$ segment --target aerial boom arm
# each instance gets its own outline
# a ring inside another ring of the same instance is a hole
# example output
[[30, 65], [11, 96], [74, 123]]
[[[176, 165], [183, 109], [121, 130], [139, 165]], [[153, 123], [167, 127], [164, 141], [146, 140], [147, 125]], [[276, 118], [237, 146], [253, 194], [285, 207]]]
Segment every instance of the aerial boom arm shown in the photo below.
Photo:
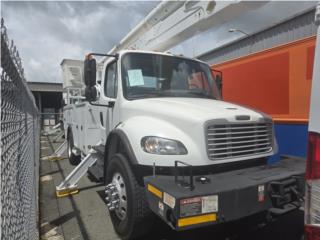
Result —
[[267, 3], [267, 1], [260, 2], [236, 1], [163, 1], [123, 39], [120, 41], [119, 45], [115, 46], [108, 54], [113, 54], [124, 49], [133, 49], [150, 50], [165, 51], [190, 38], [193, 36], [232, 19], [254, 9], [258, 8]]

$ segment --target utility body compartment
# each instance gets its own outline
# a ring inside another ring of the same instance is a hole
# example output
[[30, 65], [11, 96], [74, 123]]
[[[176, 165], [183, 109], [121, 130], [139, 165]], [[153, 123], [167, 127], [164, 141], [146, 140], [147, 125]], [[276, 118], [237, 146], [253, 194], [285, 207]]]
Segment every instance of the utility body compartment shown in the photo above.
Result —
[[[211, 175], [195, 176], [190, 175], [186, 176], [166, 176], [158, 175], [145, 177], [144, 179], [149, 206], [152, 210], [156, 214], [174, 229], [179, 230], [232, 221], [259, 213], [268, 212], [272, 215], [280, 215], [300, 207], [304, 193], [304, 183], [305, 161], [303, 158], [283, 158], [278, 164], [254, 167]], [[188, 167], [179, 167], [177, 170], [184, 168], [184, 172], [188, 173]], [[189, 170], [193, 167], [189, 165]]]
[[71, 104], [65, 107], [64, 108], [64, 114], [65, 118], [64, 125], [65, 133], [68, 137], [68, 131], [71, 130], [73, 135], [74, 147], [83, 153], [88, 154], [92, 146], [100, 141], [105, 138], [104, 129], [101, 123], [99, 107], [95, 106], [91, 106], [88, 102], [81, 102], [79, 103]]

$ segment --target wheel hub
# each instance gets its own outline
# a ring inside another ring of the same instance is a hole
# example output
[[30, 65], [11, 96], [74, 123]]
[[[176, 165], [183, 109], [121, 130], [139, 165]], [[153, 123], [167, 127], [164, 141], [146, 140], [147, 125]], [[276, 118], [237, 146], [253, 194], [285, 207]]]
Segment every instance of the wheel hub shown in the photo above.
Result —
[[109, 211], [114, 211], [119, 218], [119, 219], [123, 220], [126, 216], [127, 210], [127, 197], [126, 190], [123, 178], [120, 173], [115, 173], [112, 179], [112, 182], [106, 186], [105, 191], [106, 196], [105, 200], [106, 200]]

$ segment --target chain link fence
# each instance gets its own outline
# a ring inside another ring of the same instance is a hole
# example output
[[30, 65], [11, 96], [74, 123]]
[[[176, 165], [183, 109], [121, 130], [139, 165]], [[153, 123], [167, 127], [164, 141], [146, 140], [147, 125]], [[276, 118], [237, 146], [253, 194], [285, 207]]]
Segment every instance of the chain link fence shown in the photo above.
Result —
[[38, 220], [39, 213], [38, 206], [39, 163], [39, 117], [37, 108], [35, 104], [33, 95], [27, 86], [19, 54], [13, 41], [9, 41], [3, 19], [1, 19], [1, 233], [1, 239], [21, 239], [32, 240], [39, 239]]

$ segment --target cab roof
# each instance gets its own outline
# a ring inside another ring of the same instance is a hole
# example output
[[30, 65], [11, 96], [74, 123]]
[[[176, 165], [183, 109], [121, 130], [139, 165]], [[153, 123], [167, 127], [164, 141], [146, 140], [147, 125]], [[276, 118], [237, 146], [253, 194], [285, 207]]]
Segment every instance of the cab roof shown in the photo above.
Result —
[[[118, 53], [118, 54], [120, 57], [125, 54], [128, 53], [141, 53], [150, 54], [159, 55], [168, 56], [177, 57], [185, 59], [197, 61], [208, 65], [209, 64], [205, 62], [195, 58], [192, 58], [186, 57], [182, 55], [176, 55], [169, 52], [154, 51], [140, 50], [135, 50], [132, 49], [128, 50], [120, 50]], [[107, 62], [108, 64], [113, 59], [108, 57], [102, 61], [103, 63]]]

